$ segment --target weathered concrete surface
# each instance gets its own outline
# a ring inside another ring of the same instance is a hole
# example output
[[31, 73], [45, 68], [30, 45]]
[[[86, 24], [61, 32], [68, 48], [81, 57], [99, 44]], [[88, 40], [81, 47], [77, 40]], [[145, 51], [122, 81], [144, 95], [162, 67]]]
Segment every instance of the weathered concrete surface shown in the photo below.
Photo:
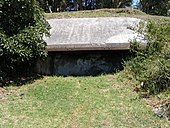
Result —
[[108, 17], [106, 18], [82, 18], [60, 19], [52, 19], [48, 20], [52, 28], [50, 31], [51, 35], [51, 37], [44, 37], [44, 39], [47, 43], [47, 50], [50, 51], [74, 51], [79, 50], [77, 51], [84, 50], [128, 50], [130, 45], [129, 40], [133, 40], [135, 37], [143, 43], [145, 43], [144, 37], [140, 35], [131, 29], [129, 28], [136, 26], [141, 20], [136, 18], [120, 17]]
[[129, 54], [129, 52], [127, 51], [87, 51], [85, 52], [50, 52], [47, 59], [43, 61], [39, 61], [37, 64], [37, 72], [41, 74], [52, 75], [65, 75], [63, 76], [71, 75], [75, 76], [90, 75], [97, 75], [103, 73], [110, 73], [114, 72], [123, 68], [122, 63], [123, 65], [123, 61]]

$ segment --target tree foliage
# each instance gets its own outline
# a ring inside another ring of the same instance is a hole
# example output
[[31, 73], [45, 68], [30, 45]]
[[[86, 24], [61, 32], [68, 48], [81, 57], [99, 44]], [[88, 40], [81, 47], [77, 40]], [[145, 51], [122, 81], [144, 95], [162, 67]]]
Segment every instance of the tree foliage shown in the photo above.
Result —
[[167, 12], [169, 8], [170, 10], [169, 6], [169, 2], [170, 0], [140, 0], [140, 4], [143, 11], [146, 13], [158, 15], [167, 15]]
[[60, 11], [64, 11], [66, 8], [66, 4], [68, 0], [37, 0], [40, 6], [45, 12], [49, 12], [49, 10], [48, 6], [52, 6], [52, 11], [55, 12]]
[[37, 4], [35, 0], [1, 0], [0, 5], [0, 61], [0, 76], [1, 80], [4, 76], [4, 75], [9, 76], [13, 76], [24, 72], [29, 70], [29, 67], [34, 63], [37, 58], [42, 57], [46, 55], [45, 48], [46, 44], [43, 40], [43, 35], [45, 34], [49, 34], [48, 31], [50, 27], [49, 25], [44, 18], [42, 11]]
[[[130, 6], [132, 4], [133, 0], [94, 0], [95, 4], [96, 7], [94, 8], [121, 8], [126, 6]], [[58, 7], [59, 11], [63, 11], [65, 10], [67, 5], [69, 1], [70, 0], [37, 0], [40, 4], [41, 7], [48, 12], [47, 5], [48, 4], [50, 4], [52, 7], [52, 11], [55, 12], [56, 12]], [[75, 7], [77, 3], [78, 3], [80, 7], [78, 8], [81, 10], [89, 8], [83, 7], [84, 4], [82, 4], [86, 2], [85, 1], [88, 3], [92, 2], [92, 1], [93, 0], [74, 0], [75, 5]], [[92, 5], [91, 3], [90, 5]]]
[[133, 0], [112, 0], [112, 7], [116, 8], [120, 8], [121, 6], [121, 8], [126, 6], [130, 6], [132, 4]]

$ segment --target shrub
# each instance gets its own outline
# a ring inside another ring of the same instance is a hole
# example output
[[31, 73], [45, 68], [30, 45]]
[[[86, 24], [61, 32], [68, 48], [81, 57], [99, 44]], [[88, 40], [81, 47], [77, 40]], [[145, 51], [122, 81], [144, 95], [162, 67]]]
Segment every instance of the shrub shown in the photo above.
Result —
[[31, 66], [33, 65], [37, 58], [42, 57], [46, 55], [45, 48], [46, 44], [42, 39], [44, 34], [49, 34], [48, 31], [50, 27], [49, 26], [49, 25], [44, 18], [43, 14], [36, 2], [36, 0], [1, 0], [0, 5], [0, 61], [1, 79], [5, 78], [4, 77], [4, 76], [9, 77], [13, 77], [29, 71]]
[[158, 22], [150, 21], [149, 21], [145, 30], [146, 36], [148, 42], [146, 46], [142, 46], [139, 42], [134, 41], [131, 46], [131, 51], [135, 54], [135, 58], [128, 62], [126, 62], [126, 66], [136, 79], [141, 83], [143, 83], [141, 87], [142, 88], [150, 94], [153, 94], [158, 93], [169, 88], [170, 86], [170, 61], [168, 58], [170, 51], [170, 33], [169, 35], [170, 29], [170, 22], [164, 20], [163, 22], [162, 20]]

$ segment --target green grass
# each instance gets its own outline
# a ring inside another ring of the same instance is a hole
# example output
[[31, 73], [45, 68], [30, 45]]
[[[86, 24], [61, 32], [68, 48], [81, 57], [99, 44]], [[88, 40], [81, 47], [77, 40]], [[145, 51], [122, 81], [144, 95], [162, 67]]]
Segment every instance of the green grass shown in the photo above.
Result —
[[170, 18], [169, 17], [159, 16], [154, 16], [148, 15], [140, 11], [135, 9], [125, 8], [120, 8], [118, 9], [103, 9], [93, 10], [77, 11], [68, 12], [52, 13], [46, 13], [45, 16], [47, 19], [52, 19], [56, 18], [60, 19], [65, 18], [87, 18], [94, 17], [92, 18], [97, 17], [130, 17], [139, 18], [145, 20], [152, 20], [169, 19], [170, 21]]
[[83, 77], [45, 77], [41, 79], [35, 81], [34, 83], [25, 85], [18, 87], [14, 86], [6, 87], [8, 93], [4, 94], [0, 96], [0, 127], [3, 128], [67, 128], [124, 128], [169, 128], [170, 124], [164, 120], [159, 118], [154, 115], [151, 109], [146, 103], [144, 99], [140, 99], [137, 94], [133, 91], [132, 87], [131, 82], [126, 79], [122, 81], [119, 77], [122, 75], [117, 74], [115, 75], [103, 75], [95, 77], [89, 77], [91, 76]]

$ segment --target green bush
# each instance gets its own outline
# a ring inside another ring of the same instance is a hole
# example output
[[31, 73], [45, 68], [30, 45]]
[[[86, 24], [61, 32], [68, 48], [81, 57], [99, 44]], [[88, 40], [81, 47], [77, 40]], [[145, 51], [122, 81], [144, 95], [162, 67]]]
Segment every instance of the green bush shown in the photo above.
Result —
[[170, 86], [170, 61], [169, 57], [170, 49], [170, 22], [168, 21], [162, 21], [162, 20], [158, 22], [150, 21], [147, 23], [147, 27], [143, 33], [143, 34], [146, 33], [146, 37], [148, 41], [147, 45], [146, 46], [142, 46], [139, 42], [134, 41], [131, 46], [131, 51], [136, 55], [133, 59], [128, 62], [126, 62], [126, 66], [133, 75], [141, 84], [141, 88], [148, 92], [149, 94], [153, 94], [158, 93], [169, 88]]
[[37, 58], [46, 56], [45, 48], [46, 44], [43, 40], [43, 35], [45, 34], [49, 34], [48, 31], [50, 27], [46, 20], [44, 18], [42, 10], [39, 7], [36, 2], [36, 0], [1, 0], [0, 3], [0, 61], [0, 74], [1, 79], [8, 77], [18, 76], [19, 75], [24, 73], [28, 71], [30, 71], [30, 67], [34, 64]]

